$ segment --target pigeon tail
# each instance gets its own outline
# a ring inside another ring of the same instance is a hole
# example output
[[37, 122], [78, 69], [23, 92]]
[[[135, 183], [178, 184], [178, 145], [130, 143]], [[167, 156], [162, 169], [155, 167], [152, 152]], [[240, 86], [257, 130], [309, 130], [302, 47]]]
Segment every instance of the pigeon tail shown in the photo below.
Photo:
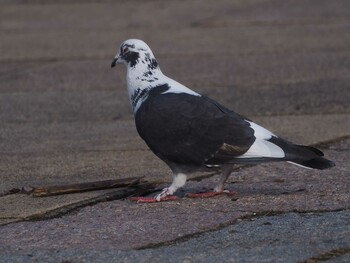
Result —
[[309, 160], [296, 160], [290, 161], [290, 163], [302, 166], [303, 167], [322, 170], [330, 168], [335, 166], [335, 163], [325, 158], [321, 157], [317, 157]]
[[285, 140], [276, 137], [272, 137], [269, 141], [270, 141], [282, 148], [285, 153], [285, 160], [297, 165], [307, 168], [318, 169], [323, 170], [335, 166], [334, 162], [331, 161], [323, 157], [324, 156], [323, 152], [315, 148], [310, 146], [300, 145], [294, 144]]

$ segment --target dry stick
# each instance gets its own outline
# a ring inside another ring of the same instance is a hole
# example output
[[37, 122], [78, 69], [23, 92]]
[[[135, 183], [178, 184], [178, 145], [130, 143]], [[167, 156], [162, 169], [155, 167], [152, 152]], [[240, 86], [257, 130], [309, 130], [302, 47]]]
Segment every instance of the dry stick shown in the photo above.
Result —
[[[110, 180], [89, 182], [85, 183], [81, 183], [65, 185], [42, 187], [34, 187], [29, 191], [24, 192], [30, 194], [36, 197], [45, 197], [49, 196], [67, 194], [106, 189], [114, 188], [131, 187], [136, 187], [135, 192], [131, 196], [148, 194], [162, 189], [156, 186], [163, 183], [161, 182], [155, 182], [151, 184], [147, 183], [147, 181], [143, 180], [144, 176], [140, 177], [136, 177], [121, 179]], [[207, 178], [213, 176], [216, 172], [196, 177], [189, 180], [199, 180]]]
[[40, 187], [33, 187], [31, 194], [36, 197], [43, 197], [55, 195], [75, 193], [97, 190], [113, 188], [117, 188], [134, 186], [139, 184], [142, 182], [146, 182], [141, 179], [144, 177], [133, 177], [131, 178], [119, 179], [111, 180], [99, 181], [83, 183], [56, 186]]

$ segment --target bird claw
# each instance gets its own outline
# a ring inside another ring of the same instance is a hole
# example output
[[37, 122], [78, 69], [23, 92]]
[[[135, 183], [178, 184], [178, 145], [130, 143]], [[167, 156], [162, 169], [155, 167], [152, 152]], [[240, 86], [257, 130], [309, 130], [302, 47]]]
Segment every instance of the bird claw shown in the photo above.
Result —
[[164, 188], [160, 194], [159, 194], [155, 197], [130, 197], [129, 200], [134, 201], [135, 201], [138, 203], [151, 203], [167, 201], [173, 201], [177, 200], [177, 197], [172, 195], [171, 191], [169, 191], [169, 188]]
[[173, 193], [170, 192], [169, 188], [164, 188], [161, 193], [160, 193], [154, 198], [158, 201], [162, 201], [161, 200], [168, 196], [172, 196]]

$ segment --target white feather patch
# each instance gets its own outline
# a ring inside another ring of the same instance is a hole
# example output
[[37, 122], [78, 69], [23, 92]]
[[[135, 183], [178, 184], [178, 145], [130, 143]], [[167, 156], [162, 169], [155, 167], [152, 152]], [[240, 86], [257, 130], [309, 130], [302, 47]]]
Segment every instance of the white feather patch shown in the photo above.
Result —
[[270, 142], [265, 140], [257, 139], [253, 144], [248, 150], [247, 152], [242, 155], [237, 157], [238, 158], [257, 158], [264, 157], [277, 158], [281, 158], [285, 157], [284, 151], [278, 146]]
[[267, 140], [269, 140], [273, 136], [274, 136], [278, 137], [268, 130], [252, 122], [248, 122], [250, 123], [250, 127], [254, 130], [254, 135], [256, 138], [255, 142], [250, 147], [247, 152], [242, 155], [237, 157], [238, 158], [258, 158], [262, 157], [277, 158], [281, 158], [285, 157], [285, 154], [283, 150], [278, 146]]
[[299, 167], [300, 167], [312, 170], [314, 168], [312, 168], [298, 164], [290, 161], [287, 162], [294, 165], [295, 165]]
[[201, 96], [198, 93], [190, 89], [174, 80], [169, 78], [165, 76], [164, 75], [165, 81], [165, 83], [169, 85], [170, 89], [162, 93], [162, 94], [171, 93], [184, 93], [196, 96]]
[[247, 121], [250, 123], [250, 127], [254, 130], [254, 136], [258, 139], [263, 139], [267, 140], [274, 136], [278, 137], [270, 131], [259, 125], [253, 122]]

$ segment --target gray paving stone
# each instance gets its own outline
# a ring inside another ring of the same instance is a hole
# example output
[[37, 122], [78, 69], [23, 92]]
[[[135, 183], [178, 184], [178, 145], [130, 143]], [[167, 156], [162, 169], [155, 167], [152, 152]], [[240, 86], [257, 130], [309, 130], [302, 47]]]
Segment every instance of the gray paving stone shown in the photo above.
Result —
[[[19, 250], [8, 252], [2, 252], [0, 262], [27, 262], [55, 262], [59, 261], [88, 262], [212, 262], [218, 261], [223, 262], [301, 262], [317, 256], [325, 252], [342, 248], [350, 248], [350, 211], [341, 211], [341, 212], [317, 213], [305, 214], [289, 213], [277, 216], [266, 216], [244, 220], [233, 225], [225, 227], [219, 230], [203, 234], [182, 242], [177, 242], [169, 246], [142, 250], [126, 250], [104, 249], [75, 250], [69, 249], [62, 250], [58, 248], [49, 250], [39, 249], [28, 251]], [[346, 262], [349, 257], [349, 252], [326, 262]]]

